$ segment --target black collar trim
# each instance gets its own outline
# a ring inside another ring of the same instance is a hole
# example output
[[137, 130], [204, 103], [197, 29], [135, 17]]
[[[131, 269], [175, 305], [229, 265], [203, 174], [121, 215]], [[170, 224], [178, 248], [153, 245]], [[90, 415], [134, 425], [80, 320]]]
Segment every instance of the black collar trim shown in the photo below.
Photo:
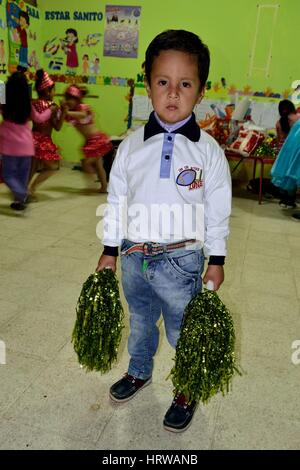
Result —
[[[177, 134], [181, 134], [193, 142], [198, 142], [200, 139], [201, 132], [200, 128], [196, 122], [195, 114], [193, 112], [192, 115], [188, 122], [181, 127], [174, 131], [173, 133]], [[160, 125], [154, 115], [154, 111], [152, 111], [149, 117], [149, 119], [145, 126], [144, 131], [144, 141], [158, 134], [167, 133], [167, 131], [162, 127]]]

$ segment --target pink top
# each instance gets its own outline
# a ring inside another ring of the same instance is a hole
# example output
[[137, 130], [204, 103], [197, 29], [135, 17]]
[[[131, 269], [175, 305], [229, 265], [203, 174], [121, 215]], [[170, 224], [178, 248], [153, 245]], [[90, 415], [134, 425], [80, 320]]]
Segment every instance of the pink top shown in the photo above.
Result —
[[4, 120], [0, 125], [0, 154], [7, 156], [18, 156], [22, 157], [35, 156], [32, 132], [29, 126], [28, 122], [24, 124], [17, 124], [7, 120]]
[[49, 107], [42, 110], [43, 109], [38, 109], [34, 102], [33, 104], [32, 102], [31, 109], [31, 118], [34, 123], [39, 124], [48, 124], [48, 123], [51, 118], [52, 113], [50, 105]]

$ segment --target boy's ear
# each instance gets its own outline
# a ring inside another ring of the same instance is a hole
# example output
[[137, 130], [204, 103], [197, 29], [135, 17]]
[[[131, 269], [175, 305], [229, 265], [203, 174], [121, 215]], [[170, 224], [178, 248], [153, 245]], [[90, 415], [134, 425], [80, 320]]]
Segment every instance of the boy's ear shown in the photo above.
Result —
[[144, 81], [144, 82], [147, 93], [149, 98], [151, 98], [151, 89], [149, 84], [146, 78]]
[[197, 105], [198, 103], [199, 105], [202, 100], [204, 96], [205, 92], [205, 87], [203, 87], [201, 91], [200, 89], [200, 93], [197, 101]]

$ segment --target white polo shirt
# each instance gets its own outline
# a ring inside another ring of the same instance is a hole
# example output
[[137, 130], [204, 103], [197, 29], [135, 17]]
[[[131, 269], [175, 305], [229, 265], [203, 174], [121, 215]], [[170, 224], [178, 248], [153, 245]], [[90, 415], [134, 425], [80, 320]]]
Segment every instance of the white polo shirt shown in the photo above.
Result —
[[127, 137], [119, 146], [110, 174], [108, 204], [104, 217], [104, 231], [103, 244], [108, 247], [118, 247], [125, 238], [137, 243], [149, 241], [163, 243], [171, 243], [179, 240], [195, 238], [204, 246], [205, 254], [209, 256], [226, 256], [226, 240], [229, 234], [229, 220], [231, 209], [231, 178], [228, 164], [223, 151], [214, 139], [196, 124], [194, 113], [188, 122], [173, 132], [168, 132], [160, 126], [152, 112], [148, 123]]

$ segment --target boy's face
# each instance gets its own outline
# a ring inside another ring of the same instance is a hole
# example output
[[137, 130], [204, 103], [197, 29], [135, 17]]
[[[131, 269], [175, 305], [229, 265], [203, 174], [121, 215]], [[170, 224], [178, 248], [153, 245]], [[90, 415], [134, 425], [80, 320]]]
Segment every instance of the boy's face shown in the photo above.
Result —
[[159, 56], [154, 59], [151, 74], [151, 84], [146, 82], [146, 86], [149, 98], [151, 99], [153, 107], [160, 119], [167, 124], [173, 124], [186, 118], [191, 114], [195, 105], [201, 101], [205, 90], [201, 89], [197, 61], [194, 56], [184, 52], [173, 50], [161, 51]]

